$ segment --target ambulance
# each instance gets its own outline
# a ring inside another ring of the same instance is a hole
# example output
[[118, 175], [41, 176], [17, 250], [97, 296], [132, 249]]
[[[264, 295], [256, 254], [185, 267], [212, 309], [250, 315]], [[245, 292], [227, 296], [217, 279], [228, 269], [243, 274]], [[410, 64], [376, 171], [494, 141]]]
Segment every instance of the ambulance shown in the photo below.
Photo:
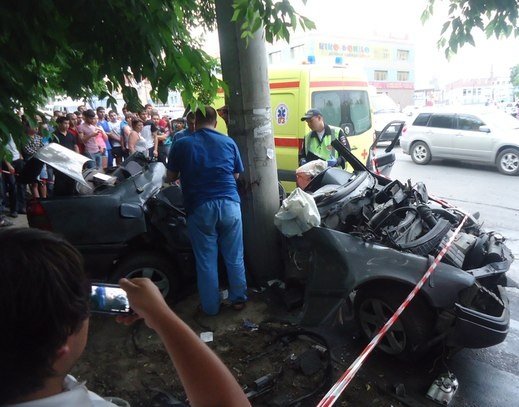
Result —
[[374, 137], [374, 131], [368, 92], [368, 82], [363, 72], [346, 66], [329, 67], [310, 64], [283, 68], [269, 67], [269, 77], [272, 118], [279, 180], [288, 192], [295, 188], [295, 171], [298, 166], [298, 154], [306, 134], [310, 131], [305, 121], [300, 120], [309, 108], [319, 109], [323, 115], [326, 124], [340, 127], [345, 130], [351, 149], [358, 159], [365, 163]]

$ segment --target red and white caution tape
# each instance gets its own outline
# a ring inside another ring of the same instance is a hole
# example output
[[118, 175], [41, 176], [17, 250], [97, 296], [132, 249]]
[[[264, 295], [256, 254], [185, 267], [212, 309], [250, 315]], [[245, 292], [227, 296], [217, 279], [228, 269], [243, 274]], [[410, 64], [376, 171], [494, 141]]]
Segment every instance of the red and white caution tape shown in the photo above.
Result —
[[426, 272], [407, 297], [395, 312], [375, 336], [358, 357], [349, 367], [335, 384], [323, 398], [318, 405], [318, 407], [328, 407], [333, 406], [360, 368], [369, 355], [396, 321], [401, 314], [432, 274], [443, 257], [450, 247], [455, 238], [459, 233], [467, 218], [466, 214], [446, 245], [435, 258], [433, 262]]

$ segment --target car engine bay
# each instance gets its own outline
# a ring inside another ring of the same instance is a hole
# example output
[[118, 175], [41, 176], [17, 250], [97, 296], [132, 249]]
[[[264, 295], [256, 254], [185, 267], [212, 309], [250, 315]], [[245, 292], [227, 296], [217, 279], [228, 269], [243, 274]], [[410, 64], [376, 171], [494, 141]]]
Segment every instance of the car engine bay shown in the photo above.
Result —
[[[464, 212], [445, 203], [430, 199], [424, 184], [419, 182], [413, 186], [409, 180], [405, 185], [395, 179], [384, 186], [377, 182], [368, 186], [364, 183], [350, 194], [338, 200], [334, 198], [339, 196], [337, 185], [325, 185], [313, 193], [321, 216], [322, 226], [360, 237], [365, 241], [375, 242], [401, 251], [423, 256], [431, 255], [436, 256], [445, 246], [464, 217]], [[441, 261], [464, 270], [475, 269], [493, 263], [502, 261], [507, 257], [504, 237], [498, 233], [484, 231], [477, 219], [479, 214], [469, 215], [467, 221]]]

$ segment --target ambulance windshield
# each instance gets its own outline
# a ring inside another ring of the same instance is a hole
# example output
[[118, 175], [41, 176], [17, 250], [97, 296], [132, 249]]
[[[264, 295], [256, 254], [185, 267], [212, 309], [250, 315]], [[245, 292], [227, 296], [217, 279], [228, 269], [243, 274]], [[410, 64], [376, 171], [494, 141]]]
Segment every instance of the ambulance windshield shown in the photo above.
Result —
[[353, 132], [350, 131], [349, 136], [362, 134], [372, 128], [369, 100], [367, 91], [357, 90], [328, 90], [326, 91], [317, 91], [312, 93], [312, 107], [319, 109], [322, 113], [326, 124], [343, 128], [347, 125]]

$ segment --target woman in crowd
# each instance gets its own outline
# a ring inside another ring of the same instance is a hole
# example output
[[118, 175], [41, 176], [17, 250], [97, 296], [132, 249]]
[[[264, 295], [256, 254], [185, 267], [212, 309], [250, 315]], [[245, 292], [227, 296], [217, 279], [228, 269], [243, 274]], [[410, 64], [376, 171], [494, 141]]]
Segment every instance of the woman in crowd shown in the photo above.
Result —
[[[22, 154], [25, 162], [27, 163], [34, 155], [43, 145], [43, 141], [42, 137], [39, 133], [43, 128], [39, 124], [37, 128], [32, 128], [28, 120], [25, 116], [22, 116], [22, 121], [24, 125], [26, 132], [28, 136], [28, 140], [22, 149]], [[42, 183], [38, 175], [38, 179], [31, 183], [30, 186], [31, 192], [34, 198], [46, 198], [47, 196], [46, 186]], [[46, 178], [46, 172], [44, 175]]]
[[141, 136], [141, 132], [144, 126], [144, 124], [142, 120], [134, 118], [131, 123], [132, 131], [129, 133], [127, 143], [129, 154], [130, 155], [136, 152], [140, 152], [147, 153], [147, 148], [145, 139]]

